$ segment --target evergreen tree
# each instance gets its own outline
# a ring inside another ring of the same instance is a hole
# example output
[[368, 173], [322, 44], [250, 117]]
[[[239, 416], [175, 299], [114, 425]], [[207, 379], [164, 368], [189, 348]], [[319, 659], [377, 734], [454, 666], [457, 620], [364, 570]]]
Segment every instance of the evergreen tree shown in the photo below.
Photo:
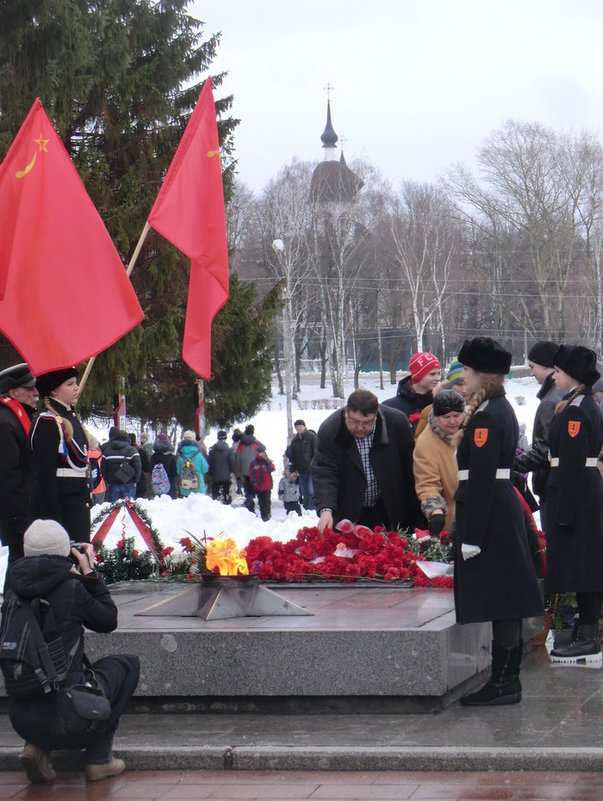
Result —
[[261, 304], [256, 306], [256, 282], [242, 283], [235, 272], [230, 277], [230, 292], [229, 301], [216, 317], [212, 339], [212, 380], [206, 384], [205, 399], [205, 413], [208, 424], [226, 427], [252, 416], [268, 398], [271, 391], [273, 325], [279, 302], [276, 288], [265, 296]]
[[[191, 0], [95, 0], [0, 0], [0, 159], [4, 155], [37, 95], [52, 119], [125, 263], [129, 260], [196, 101], [218, 45], [219, 36], [203, 37], [203, 24], [186, 13]], [[150, 232], [131, 278], [146, 317], [143, 323], [97, 359], [79, 406], [82, 413], [110, 410], [117, 375], [127, 376], [128, 412], [148, 419], [165, 420], [180, 413], [178, 397], [191, 413], [192, 373], [180, 360], [188, 286], [189, 261], [159, 235]], [[224, 116], [230, 107], [231, 97], [216, 101], [225, 179], [225, 198], [229, 196], [232, 173], [232, 134], [238, 120]], [[104, 298], [81, 298], [79, 308], [66, 308], [65, 313], [81, 314], [83, 325], [102, 325]], [[223, 392], [228, 388], [228, 370], [219, 381]], [[222, 76], [211, 76], [215, 86], [220, 86]], [[209, 395], [217, 397], [217, 390], [207, 385]], [[219, 321], [213, 335], [220, 341]], [[222, 315], [228, 320], [230, 302]], [[244, 319], [233, 319], [244, 327]]]

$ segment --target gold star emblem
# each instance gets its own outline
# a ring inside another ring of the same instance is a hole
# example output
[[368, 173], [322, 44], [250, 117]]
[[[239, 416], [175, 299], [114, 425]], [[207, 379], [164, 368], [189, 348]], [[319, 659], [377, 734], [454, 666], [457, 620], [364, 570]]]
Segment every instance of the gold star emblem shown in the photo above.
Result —
[[48, 152], [46, 146], [49, 141], [49, 139], [44, 139], [42, 132], [41, 131], [39, 138], [33, 141], [39, 146], [39, 152], [41, 151]]

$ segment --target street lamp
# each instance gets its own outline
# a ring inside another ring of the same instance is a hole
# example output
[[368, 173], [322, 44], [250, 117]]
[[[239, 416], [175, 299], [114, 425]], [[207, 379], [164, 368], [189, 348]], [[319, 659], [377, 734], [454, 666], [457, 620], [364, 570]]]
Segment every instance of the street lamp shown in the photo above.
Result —
[[[286, 401], [287, 425], [287, 441], [290, 442], [293, 436], [292, 413], [293, 380], [292, 335], [292, 328], [291, 299], [289, 291], [289, 274], [285, 264], [283, 270], [281, 296], [283, 302], [282, 313], [283, 346], [284, 360], [284, 378]], [[280, 263], [284, 257], [285, 245], [281, 238], [273, 239], [272, 246]]]

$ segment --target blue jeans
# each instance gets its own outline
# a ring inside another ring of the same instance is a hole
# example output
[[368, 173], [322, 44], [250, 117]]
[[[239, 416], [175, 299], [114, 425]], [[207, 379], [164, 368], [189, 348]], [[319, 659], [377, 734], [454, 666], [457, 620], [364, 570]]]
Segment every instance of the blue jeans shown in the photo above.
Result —
[[129, 498], [135, 501], [136, 497], [136, 486], [135, 482], [130, 484], [108, 484], [105, 499], [108, 502], [113, 503], [119, 499]]
[[314, 492], [311, 472], [304, 474], [299, 474], [299, 485], [301, 500], [305, 509], [314, 510]]

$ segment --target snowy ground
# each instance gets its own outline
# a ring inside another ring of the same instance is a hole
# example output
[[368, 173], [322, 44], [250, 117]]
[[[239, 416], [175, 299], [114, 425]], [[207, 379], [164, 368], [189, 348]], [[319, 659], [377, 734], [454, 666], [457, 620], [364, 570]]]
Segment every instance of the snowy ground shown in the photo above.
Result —
[[[275, 391], [272, 399], [249, 422], [255, 426], [255, 435], [265, 446], [276, 467], [272, 500], [272, 519], [266, 523], [243, 507], [233, 508], [212, 500], [209, 496], [192, 495], [185, 499], [173, 500], [167, 496], [140, 501], [158, 531], [164, 546], [173, 545], [179, 550], [179, 540], [189, 532], [199, 537], [205, 533], [213, 537], [225, 531], [241, 548], [255, 536], [268, 535], [277, 540], [286, 541], [292, 538], [303, 525], [315, 525], [318, 516], [306, 510], [301, 518], [293, 512], [287, 515], [277, 496], [277, 487], [283, 471], [283, 456], [287, 443], [285, 399]], [[330, 397], [330, 389], [320, 390], [317, 375], [307, 375], [302, 382], [303, 386], [298, 401], [293, 402], [293, 420], [303, 418], [308, 428], [317, 430], [323, 420], [333, 412], [333, 408], [325, 409], [307, 408], [310, 404], [318, 405], [321, 400], [326, 403]], [[520, 423], [525, 423], [527, 436], [531, 440], [532, 423], [538, 402], [536, 395], [539, 387], [535, 379], [528, 377], [508, 380], [505, 386], [507, 396], [514, 408]], [[136, 548], [145, 549], [141, 536], [124, 516], [115, 523], [106, 541], [110, 548], [124, 535], [123, 524], [127, 536], [136, 536]], [[396, 388], [387, 382], [384, 390], [380, 390], [378, 374], [362, 375], [361, 386], [372, 391], [382, 400], [394, 396]], [[106, 441], [111, 420], [101, 427], [96, 422], [86, 426], [102, 441]], [[0, 547], [0, 588], [3, 584], [8, 550]], [[205, 442], [209, 448], [216, 440], [216, 430], [209, 432]], [[351, 380], [346, 386], [346, 396], [354, 389]]]

